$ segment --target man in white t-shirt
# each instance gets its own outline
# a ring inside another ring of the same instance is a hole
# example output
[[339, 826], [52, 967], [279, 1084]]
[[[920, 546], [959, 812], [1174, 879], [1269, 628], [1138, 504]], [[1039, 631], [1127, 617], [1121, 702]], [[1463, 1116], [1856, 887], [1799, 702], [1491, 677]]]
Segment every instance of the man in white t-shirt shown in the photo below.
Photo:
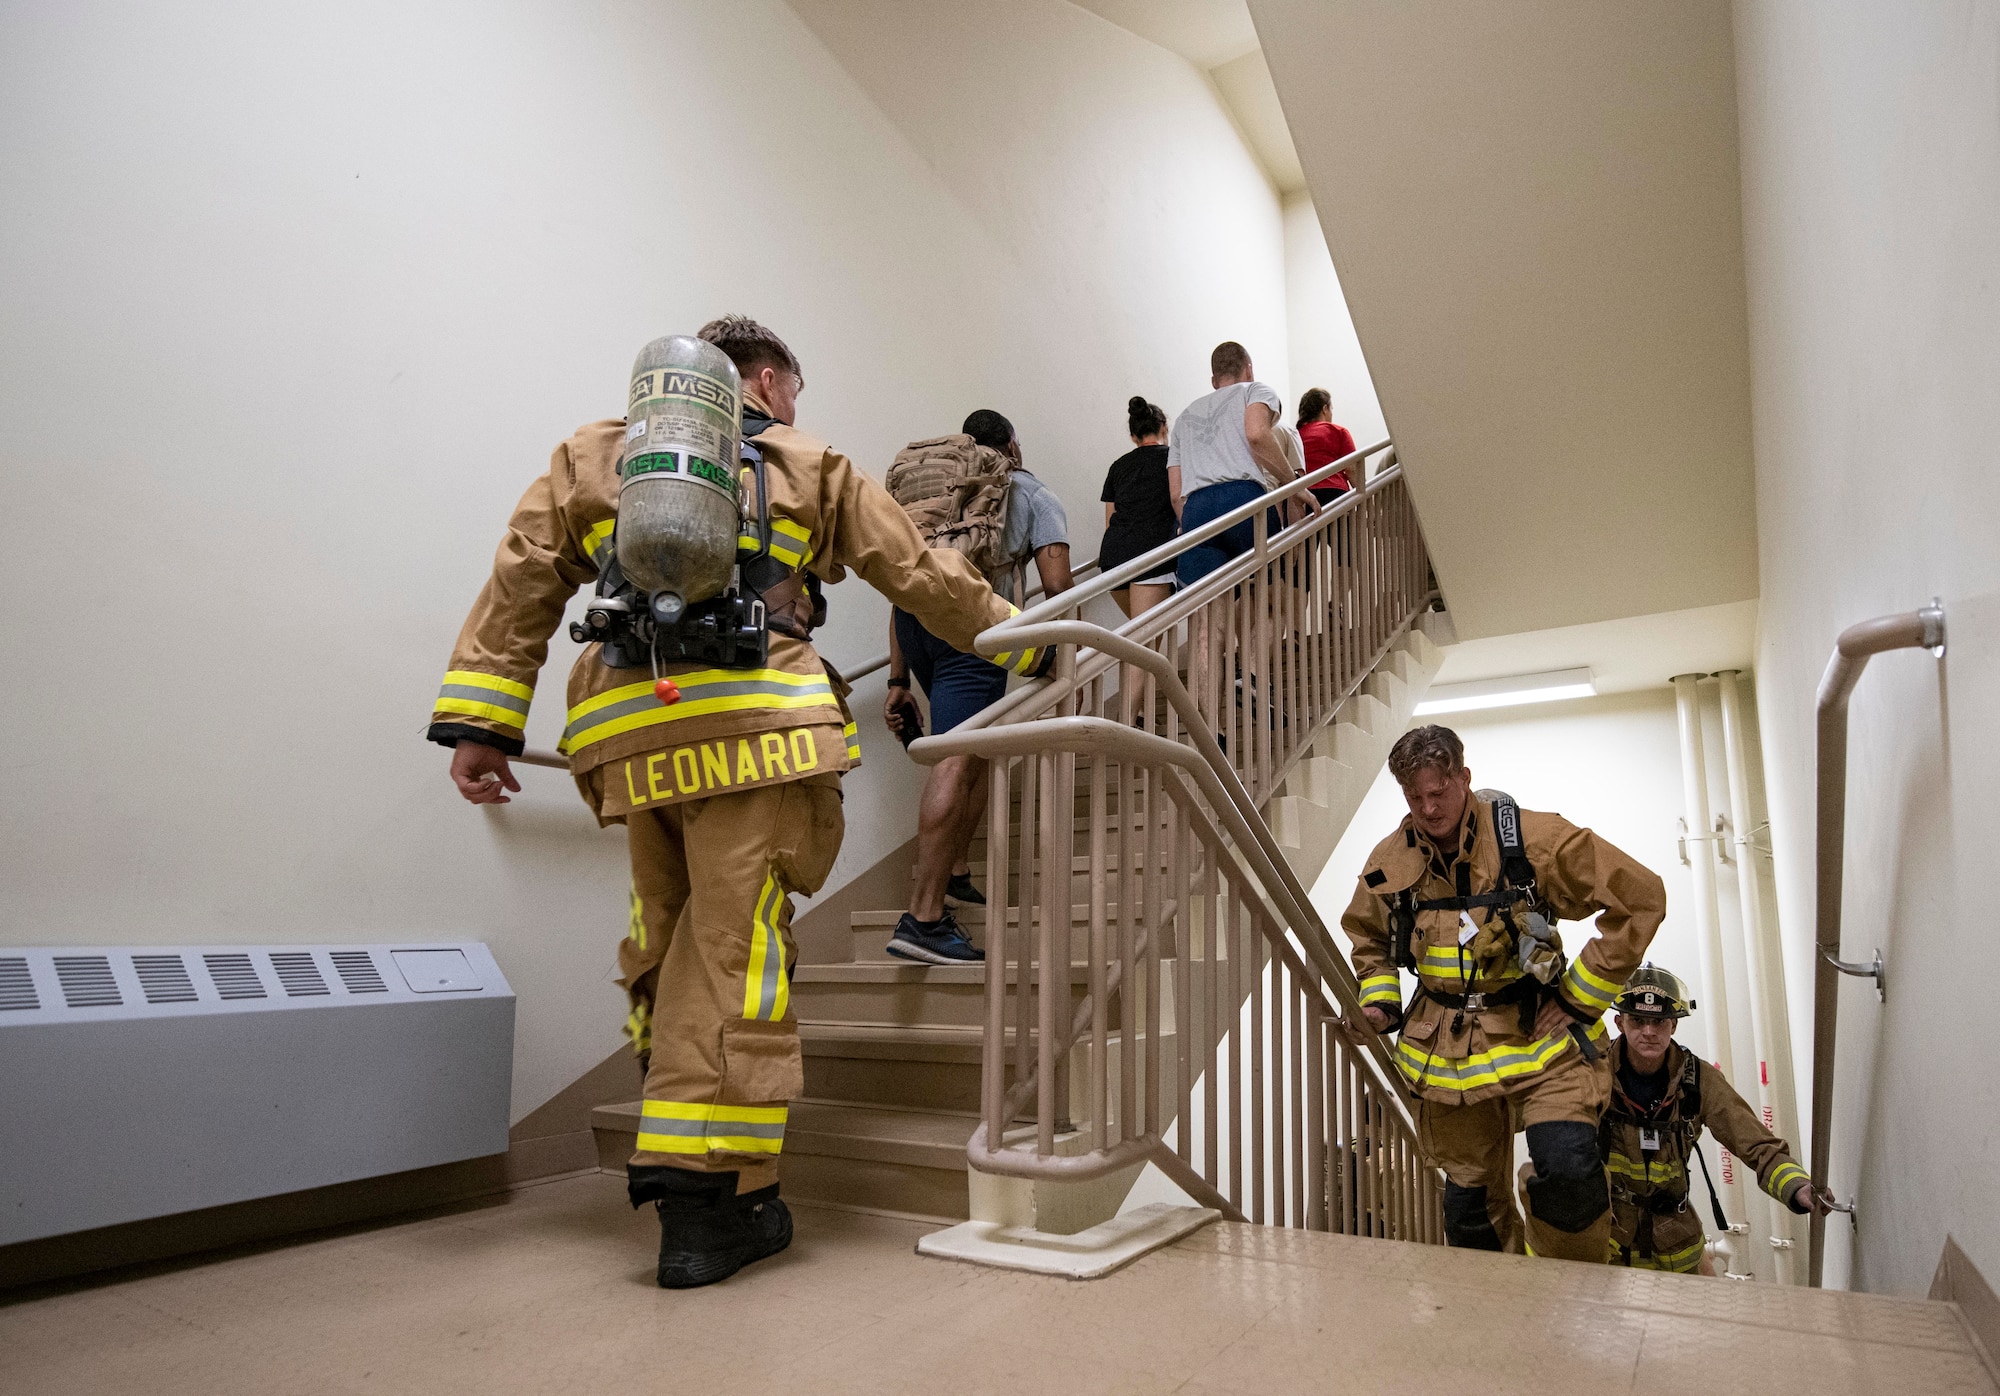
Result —
[[[1251, 359], [1245, 347], [1231, 340], [1218, 345], [1211, 354], [1211, 381], [1214, 391], [1190, 404], [1175, 421], [1170, 436], [1168, 463], [1169, 488], [1183, 535], [1248, 504], [1263, 494], [1297, 479], [1297, 471], [1287, 461], [1279, 435], [1283, 401], [1272, 388], [1255, 380]], [[1177, 580], [1184, 589], [1254, 547], [1254, 515], [1179, 555]], [[1207, 618], [1204, 611], [1194, 616], [1190, 681], [1198, 698], [1206, 684]], [[1282, 526], [1274, 508], [1266, 523], [1271, 534]], [[1302, 507], [1318, 508], [1307, 493]]]
[[[1211, 355], [1211, 381], [1214, 391], [1190, 404], [1175, 421], [1169, 438], [1168, 485], [1185, 533], [1220, 516], [1293, 479], [1277, 434], [1284, 404], [1275, 391], [1255, 379], [1251, 358], [1243, 346], [1231, 340], [1216, 347]], [[1248, 521], [1181, 555], [1176, 572], [1183, 588], [1251, 547], [1252, 527]]]

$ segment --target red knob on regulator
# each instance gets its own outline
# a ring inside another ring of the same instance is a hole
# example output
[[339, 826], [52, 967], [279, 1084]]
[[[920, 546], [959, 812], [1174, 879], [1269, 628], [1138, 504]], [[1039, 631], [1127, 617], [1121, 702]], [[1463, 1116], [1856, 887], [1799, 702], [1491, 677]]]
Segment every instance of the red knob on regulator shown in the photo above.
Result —
[[661, 678], [656, 681], [655, 692], [660, 702], [666, 705], [676, 704], [681, 698], [681, 691], [671, 678]]

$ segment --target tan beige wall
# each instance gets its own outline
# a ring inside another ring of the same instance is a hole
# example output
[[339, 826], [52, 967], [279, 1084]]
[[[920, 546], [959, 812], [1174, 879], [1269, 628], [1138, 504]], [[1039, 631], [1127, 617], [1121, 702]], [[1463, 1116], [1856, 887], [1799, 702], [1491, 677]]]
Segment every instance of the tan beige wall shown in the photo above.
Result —
[[1534, 0], [1497, 6], [1416, 0], [1387, 4], [1329, 4], [1322, 0], [1251, 0], [1250, 6], [1386, 417], [1398, 444], [1460, 635], [1474, 638], [1721, 604], [1756, 594], [1756, 559], [1731, 36], [1726, 0]]
[[[622, 1013], [609, 959], [626, 923], [622, 833], [597, 831], [560, 774], [525, 771], [526, 792], [502, 812], [459, 804], [421, 730], [454, 634], [518, 494], [577, 423], [619, 412], [631, 355], [649, 338], [737, 308], [779, 327], [807, 367], [801, 421], [879, 472], [896, 446], [995, 405], [1016, 417], [1031, 460], [1068, 503], [1085, 556], [1097, 537], [1102, 470], [1125, 447], [1123, 401], [1138, 390], [1177, 406], [1206, 387], [1205, 351], [1225, 334], [1243, 338], [1281, 375], [1286, 337], [1280, 207], [1212, 90], [1186, 62], [1068, 6], [805, 5], [770, 3], [534, 6], [432, 2], [338, 6], [13, 6], [0, 13], [0, 588], [1, 942], [67, 944], [477, 937], [491, 944], [520, 996], [515, 1112], [520, 1117], [613, 1050]], [[866, 768], [851, 783], [845, 877], [906, 840], [917, 774], [880, 726], [878, 686], [859, 694]], [[852, 582], [835, 590], [826, 653], [850, 663], [883, 649], [887, 608]], [[571, 643], [559, 637], [530, 724], [539, 746], [559, 733]]]
[[[1932, 3], [1906, 5], [1745, 0], [1735, 10], [1763, 596], [1758, 669], [1794, 1005], [1810, 1004], [1815, 689], [1841, 627], [1944, 598], [1952, 648], [1941, 662], [1915, 650], [1875, 659], [1853, 699], [1845, 915], [1848, 958], [1884, 949], [1891, 987], [1884, 1006], [1864, 981], [1843, 988], [1831, 1181], [1861, 1203], [1859, 1228], [1831, 1225], [1828, 1282], [1921, 1295], [1949, 1231], [1988, 1277], [2000, 1273], [2000, 1158], [1992, 1132], [2000, 1091], [1986, 1039], [1994, 942], [1991, 871], [2000, 825], [1991, 787], [2000, 762], [2000, 477], [1994, 466], [2000, 402], [2000, 14], [1991, 5]], [[1794, 1013], [1802, 1066], [1811, 1015]]]

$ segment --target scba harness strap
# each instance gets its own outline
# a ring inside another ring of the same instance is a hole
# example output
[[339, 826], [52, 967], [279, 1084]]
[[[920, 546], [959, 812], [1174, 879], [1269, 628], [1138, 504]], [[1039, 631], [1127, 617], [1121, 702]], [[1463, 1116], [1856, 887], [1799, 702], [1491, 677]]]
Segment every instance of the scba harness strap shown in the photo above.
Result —
[[[1678, 1092], [1673, 1093], [1671, 1110], [1661, 1113], [1668, 1105], [1666, 1098], [1644, 1113], [1632, 1105], [1622, 1089], [1616, 1090], [1599, 1126], [1600, 1157], [1609, 1160], [1616, 1128], [1623, 1126], [1642, 1129], [1663, 1126], [1672, 1131], [1682, 1159], [1692, 1158], [1699, 1164], [1711, 1202], [1712, 1215], [1719, 1230], [1727, 1234], [1729, 1226], [1699, 1142], [1701, 1107], [1700, 1059], [1685, 1051]], [[1684, 1163], [1679, 1176], [1644, 1197], [1636, 1196], [1621, 1178], [1613, 1181], [1622, 1201], [1639, 1207], [1645, 1212], [1634, 1238], [1633, 1253], [1648, 1260], [1654, 1256], [1653, 1218], [1680, 1214], [1689, 1204], [1689, 1179]]]

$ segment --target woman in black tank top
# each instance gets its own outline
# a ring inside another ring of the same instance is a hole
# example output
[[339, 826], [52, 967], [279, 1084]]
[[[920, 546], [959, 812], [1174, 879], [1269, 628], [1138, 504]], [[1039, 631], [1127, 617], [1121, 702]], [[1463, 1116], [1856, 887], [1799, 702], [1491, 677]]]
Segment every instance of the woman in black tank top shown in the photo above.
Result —
[[[1171, 541], [1179, 531], [1167, 483], [1166, 413], [1137, 395], [1128, 402], [1128, 429], [1135, 448], [1112, 463], [1101, 496], [1106, 508], [1106, 528], [1100, 548], [1100, 575]], [[1113, 598], [1129, 618], [1163, 602], [1174, 590], [1174, 564], [1170, 559], [1129, 585], [1112, 592]]]

